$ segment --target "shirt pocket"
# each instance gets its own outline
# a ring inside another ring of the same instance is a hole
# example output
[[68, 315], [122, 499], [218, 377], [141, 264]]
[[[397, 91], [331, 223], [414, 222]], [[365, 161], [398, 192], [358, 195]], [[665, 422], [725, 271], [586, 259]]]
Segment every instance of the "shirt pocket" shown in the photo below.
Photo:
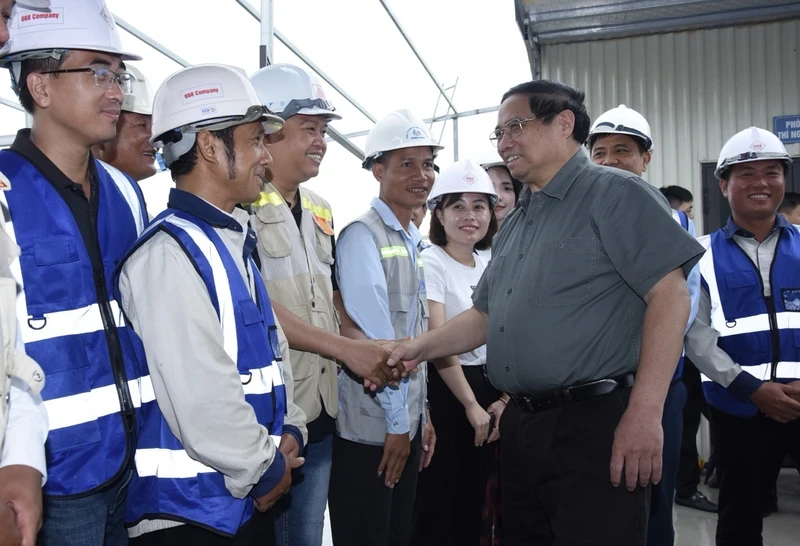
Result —
[[593, 238], [564, 238], [541, 243], [535, 253], [535, 258], [529, 278], [528, 302], [530, 306], [539, 307], [574, 306], [586, 303], [591, 297], [597, 266], [597, 240]]

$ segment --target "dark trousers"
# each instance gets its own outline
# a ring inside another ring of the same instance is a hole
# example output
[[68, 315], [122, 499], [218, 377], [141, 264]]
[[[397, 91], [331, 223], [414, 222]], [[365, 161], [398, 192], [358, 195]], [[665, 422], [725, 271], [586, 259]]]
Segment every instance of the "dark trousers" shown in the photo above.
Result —
[[712, 406], [710, 410], [714, 427], [717, 469], [720, 485], [718, 505], [719, 513], [716, 535], [717, 546], [762, 546], [762, 520], [764, 509], [769, 501], [784, 459], [789, 452], [796, 460], [800, 458], [800, 419], [783, 425], [760, 413], [753, 418], [743, 418], [730, 415]]
[[508, 404], [500, 423], [501, 442], [500, 471], [502, 499], [504, 546], [644, 546], [646, 541], [650, 488], [637, 488], [631, 493], [622, 485], [615, 489], [611, 484], [609, 471], [614, 432], [628, 404], [630, 388], [619, 390], [611, 394], [537, 413], [524, 412], [512, 402]]
[[188, 524], [145, 534], [130, 540], [130, 546], [164, 546], [181, 545], [206, 546], [275, 546], [274, 517], [270, 512], [263, 513], [256, 512], [248, 523], [241, 528], [235, 537], [226, 537], [206, 529]]
[[671, 384], [666, 397], [662, 419], [663, 437], [662, 476], [660, 482], [652, 487], [647, 546], [672, 546], [674, 542], [673, 511], [676, 481], [678, 470], [681, 448], [683, 421], [683, 409], [686, 398], [686, 389], [681, 380], [676, 380]]
[[[482, 510], [485, 498], [487, 482], [495, 464], [495, 443], [476, 447], [474, 443], [475, 433], [466, 416], [464, 407], [452, 393], [433, 366], [429, 366], [428, 400], [431, 406], [431, 416], [437, 435], [435, 454], [428, 468], [423, 470], [419, 477], [415, 508], [415, 523], [411, 543], [415, 546], [479, 546], [482, 523]], [[499, 393], [484, 375], [482, 366], [463, 366], [462, 370], [479, 404], [485, 409], [498, 399]]]
[[701, 414], [709, 418], [708, 408], [702, 389], [700, 373], [694, 365], [687, 359], [683, 370], [682, 381], [686, 388], [686, 401], [683, 411], [683, 429], [680, 453], [680, 458], [676, 486], [676, 496], [685, 499], [691, 498], [696, 492], [701, 478], [700, 468], [698, 462], [699, 457], [696, 440], [697, 434], [701, 421]]
[[420, 429], [411, 442], [411, 451], [398, 484], [392, 489], [385, 487], [384, 475], [378, 477], [377, 472], [383, 453], [383, 446], [366, 445], [334, 437], [330, 489], [328, 498], [333, 542], [337, 546], [408, 546], [413, 520], [413, 511], [420, 459], [422, 434]]

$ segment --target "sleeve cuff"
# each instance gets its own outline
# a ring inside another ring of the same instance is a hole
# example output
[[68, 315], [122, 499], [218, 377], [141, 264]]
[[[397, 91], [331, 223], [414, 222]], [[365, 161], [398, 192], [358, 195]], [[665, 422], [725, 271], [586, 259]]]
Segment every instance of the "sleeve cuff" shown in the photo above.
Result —
[[280, 482], [284, 475], [286, 463], [283, 453], [276, 447], [275, 452], [275, 456], [272, 462], [262, 476], [258, 483], [251, 489], [250, 496], [254, 498], [259, 498], [271, 492]]
[[733, 396], [742, 401], [749, 402], [751, 397], [763, 383], [763, 382], [746, 371], [741, 371], [733, 381], [728, 385], [727, 389]]
[[286, 423], [283, 427], [283, 433], [292, 435], [296, 441], [299, 447], [299, 453], [302, 453], [304, 449], [304, 445], [302, 433], [298, 427], [293, 425], [286, 425]]

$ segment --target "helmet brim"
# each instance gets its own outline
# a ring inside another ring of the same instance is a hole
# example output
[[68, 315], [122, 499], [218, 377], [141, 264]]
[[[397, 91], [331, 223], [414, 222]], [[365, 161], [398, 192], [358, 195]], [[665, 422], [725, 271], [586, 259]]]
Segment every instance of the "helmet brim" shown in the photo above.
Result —
[[384, 150], [377, 150], [372, 154], [364, 159], [362, 163], [362, 168], [369, 170], [374, 162], [380, 155], [397, 150], [421, 147], [428, 147], [432, 148], [434, 153], [437, 153], [445, 148], [445, 146], [429, 144], [410, 143]]
[[295, 115], [322, 116], [329, 120], [341, 120], [343, 117], [329, 110], [317, 107], [311, 107], [309, 108], [304, 108], [298, 111]]

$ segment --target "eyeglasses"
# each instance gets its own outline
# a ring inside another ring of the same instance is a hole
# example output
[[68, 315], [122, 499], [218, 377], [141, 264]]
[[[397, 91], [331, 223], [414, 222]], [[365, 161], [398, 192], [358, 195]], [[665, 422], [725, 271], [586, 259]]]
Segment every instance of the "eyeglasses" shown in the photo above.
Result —
[[504, 124], [503, 128], [495, 130], [490, 134], [489, 139], [493, 146], [498, 147], [504, 135], [508, 135], [512, 139], [518, 138], [522, 132], [523, 125], [538, 118], [534, 116], [532, 117], [520, 120], [512, 120]]
[[300, 110], [308, 108], [317, 108], [327, 110], [332, 112], [335, 111], [333, 104], [325, 99], [321, 99], [294, 99], [288, 102], [282, 111], [278, 115], [285, 120], [299, 113]]
[[94, 77], [96, 86], [108, 90], [112, 89], [115, 85], [119, 85], [124, 94], [132, 94], [135, 82], [135, 75], [128, 73], [120, 73], [120, 74], [103, 67], [100, 68], [86, 67], [85, 68], [63, 69], [42, 72], [42, 74], [75, 73], [92, 73]]

